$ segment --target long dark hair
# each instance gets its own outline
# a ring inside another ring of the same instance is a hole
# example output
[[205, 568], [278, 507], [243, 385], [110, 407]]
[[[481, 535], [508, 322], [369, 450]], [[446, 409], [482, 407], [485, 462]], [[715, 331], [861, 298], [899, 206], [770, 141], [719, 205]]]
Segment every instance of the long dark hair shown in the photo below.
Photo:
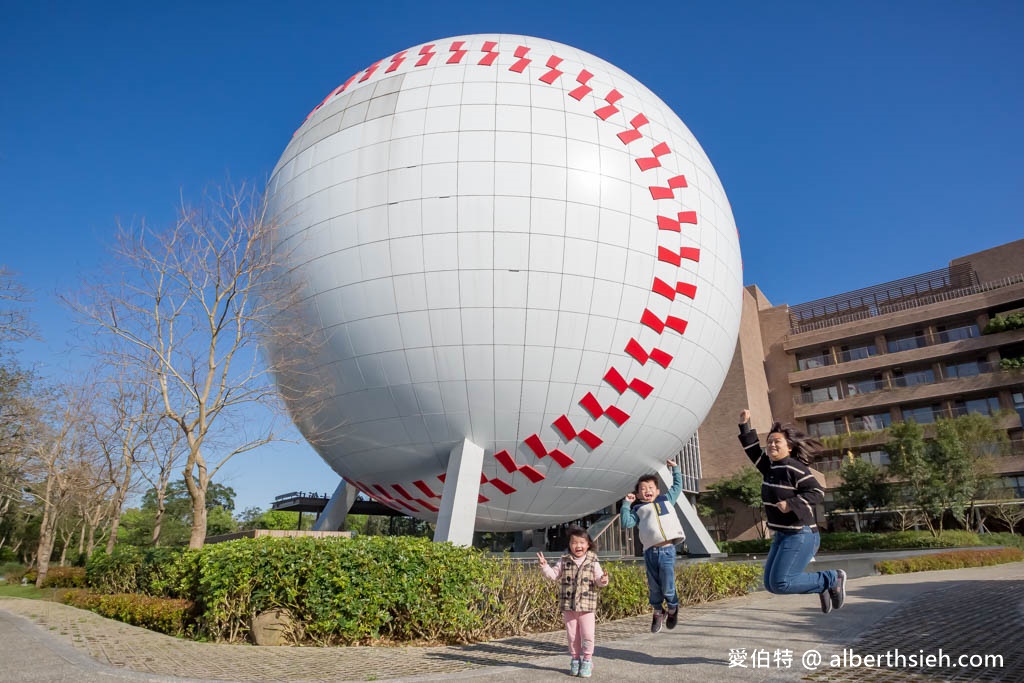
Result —
[[779, 433], [784, 436], [790, 449], [790, 456], [809, 466], [812, 461], [822, 449], [822, 445], [820, 441], [803, 433], [791, 425], [774, 421], [768, 434]]
[[574, 525], [567, 528], [567, 550], [568, 548], [568, 541], [573, 537], [580, 537], [585, 539], [588, 543], [588, 551], [597, 551], [597, 544], [589, 535], [588, 531], [579, 526]]

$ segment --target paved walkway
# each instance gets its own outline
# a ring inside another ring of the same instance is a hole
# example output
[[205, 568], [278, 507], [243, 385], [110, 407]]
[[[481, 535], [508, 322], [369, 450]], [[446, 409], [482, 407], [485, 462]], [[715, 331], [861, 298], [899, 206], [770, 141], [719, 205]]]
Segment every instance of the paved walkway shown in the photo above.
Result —
[[[762, 592], [683, 610], [677, 629], [650, 635], [647, 615], [598, 626], [594, 680], [617, 681], [920, 681], [1024, 681], [1024, 562], [994, 567], [851, 579], [847, 606], [826, 616], [820, 612], [817, 596], [776, 596]], [[516, 681], [565, 681], [568, 663], [562, 631], [468, 646], [424, 647], [265, 648], [184, 641], [105, 619], [92, 613], [49, 602], [0, 597], [0, 681], [258, 681]], [[891, 659], [889, 668], [854, 666], [857, 656], [887, 656]], [[1003, 663], [983, 662], [957, 661], [959, 656], [1000, 656]], [[910, 657], [948, 657], [923, 670]]]

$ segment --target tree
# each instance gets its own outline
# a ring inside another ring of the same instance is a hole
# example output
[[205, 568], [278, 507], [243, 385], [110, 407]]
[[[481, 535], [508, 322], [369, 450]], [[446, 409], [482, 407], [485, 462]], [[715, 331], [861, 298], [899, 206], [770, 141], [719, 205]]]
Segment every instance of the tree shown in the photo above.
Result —
[[847, 457], [840, 469], [841, 483], [836, 491], [836, 502], [839, 507], [850, 509], [854, 512], [855, 529], [858, 533], [862, 530], [861, 517], [869, 508], [876, 510], [889, 504], [893, 498], [884, 471], [850, 452]]
[[719, 506], [718, 514], [722, 514], [726, 530], [730, 528], [732, 520], [731, 510], [727, 504], [727, 500], [735, 500], [747, 506], [751, 511], [759, 537], [764, 538], [766, 533], [763, 522], [763, 510], [761, 496], [762, 475], [755, 467], [747, 466], [728, 478], [720, 480], [708, 486], [708, 491], [712, 494], [709, 502]]
[[[84, 298], [68, 302], [79, 315], [127, 344], [112, 346], [119, 365], [131, 364], [152, 374], [153, 384], [158, 388], [163, 416], [177, 426], [185, 443], [184, 481], [192, 504], [190, 548], [202, 547], [207, 531], [207, 492], [217, 472], [230, 458], [277, 439], [277, 422], [284, 414], [272, 382], [277, 370], [261, 357], [261, 341], [282, 344], [309, 344], [309, 337], [280, 315], [296, 297], [297, 288], [289, 282], [273, 237], [277, 226], [257, 193], [244, 187], [210, 195], [200, 207], [182, 206], [176, 223], [165, 230], [119, 226], [114, 254], [119, 271], [111, 277], [87, 285]], [[254, 410], [266, 412], [267, 419], [245, 420]], [[218, 454], [208, 461], [210, 451]]]
[[984, 487], [988, 472], [987, 460], [1000, 449], [999, 432], [987, 417], [979, 415], [968, 415], [951, 420], [941, 419], [935, 423], [935, 438], [926, 441], [921, 427], [911, 420], [890, 427], [891, 440], [884, 447], [890, 456], [889, 472], [901, 482], [912, 505], [923, 513], [925, 523], [935, 536], [940, 536], [944, 526], [944, 516], [948, 512], [961, 524], [965, 522], [970, 507]]
[[[185, 480], [178, 480], [170, 483], [162, 495], [156, 488], [149, 488], [143, 495], [140, 508], [126, 510], [121, 521], [124, 529], [123, 542], [138, 546], [179, 546], [188, 544], [191, 536], [192, 505]], [[209, 536], [234, 532], [237, 526], [233, 517], [235, 492], [232, 488], [216, 483], [211, 483], [206, 499]], [[159, 515], [162, 529], [156, 541], [153, 531]], [[158, 513], [158, 505], [163, 507], [162, 513]]]
[[36, 552], [37, 587], [41, 587], [46, 578], [60, 522], [74, 507], [76, 499], [99, 486], [90, 463], [96, 456], [91, 440], [86, 437], [85, 426], [90, 405], [88, 389], [82, 385], [64, 384], [40, 398], [36, 406], [34, 435], [28, 444], [30, 476], [34, 482], [28, 490], [42, 505], [38, 548]]

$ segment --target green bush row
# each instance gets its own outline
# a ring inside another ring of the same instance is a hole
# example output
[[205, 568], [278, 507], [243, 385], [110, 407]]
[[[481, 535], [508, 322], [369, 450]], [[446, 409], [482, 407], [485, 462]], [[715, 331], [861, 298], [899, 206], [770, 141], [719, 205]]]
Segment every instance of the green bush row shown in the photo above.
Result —
[[875, 568], [882, 574], [895, 574], [924, 571], [965, 568], [970, 567], [987, 566], [1024, 560], [1024, 552], [1017, 548], [1002, 548], [990, 550], [971, 550], [931, 554], [908, 558], [882, 561], [875, 564]]
[[[70, 567], [52, 566], [49, 567], [41, 588], [80, 588], [86, 586], [86, 569], [81, 567]], [[38, 575], [36, 568], [22, 568], [22, 570], [9, 573], [6, 580], [11, 583], [19, 583], [24, 579], [27, 583], [34, 584]]]
[[[937, 537], [926, 531], [907, 531], [883, 533], [829, 532], [821, 534], [820, 552], [833, 552], [966, 547], [989, 545], [1009, 545], [1024, 547], [1024, 538], [1007, 533], [991, 533], [981, 534], [960, 530], [950, 530]], [[723, 542], [718, 544], [721, 551], [732, 554], [767, 553], [771, 543], [771, 539], [752, 539], [754, 540]]]
[[79, 589], [59, 591], [54, 597], [59, 602], [83, 609], [87, 609], [107, 617], [169, 635], [178, 636], [187, 635], [194, 620], [192, 616], [194, 604], [189, 600], [154, 597], [136, 594], [118, 594], [106, 595]]
[[[363, 536], [351, 539], [273, 538], [244, 539], [207, 546], [198, 551], [141, 552], [130, 550], [93, 556], [88, 565], [89, 587], [100, 593], [138, 593], [157, 598], [184, 599], [195, 606], [191, 611], [195, 635], [219, 641], [239, 641], [248, 638], [254, 617], [269, 610], [286, 609], [303, 641], [322, 645], [385, 642], [467, 642], [561, 628], [554, 583], [545, 580], [534, 562], [523, 563], [421, 538]], [[682, 602], [692, 604], [745, 593], [757, 585], [761, 570], [757, 565], [705, 563], [678, 567], [677, 584]], [[605, 566], [612, 583], [603, 589], [597, 618], [603, 622], [649, 611], [644, 564], [608, 562]], [[181, 628], [190, 629], [186, 616]]]
[[89, 587], [98, 592], [108, 594], [138, 593], [158, 597], [191, 599], [196, 593], [199, 552], [180, 548], [150, 548], [146, 549], [125, 545], [116, 547], [113, 553], [109, 555], [101, 550], [94, 553], [85, 564]]

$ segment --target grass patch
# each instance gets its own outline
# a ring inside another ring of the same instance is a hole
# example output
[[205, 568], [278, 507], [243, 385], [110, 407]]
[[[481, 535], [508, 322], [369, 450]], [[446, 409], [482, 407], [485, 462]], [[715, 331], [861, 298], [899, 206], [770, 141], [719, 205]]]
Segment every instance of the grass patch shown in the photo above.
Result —
[[51, 600], [56, 590], [52, 588], [42, 589], [37, 589], [34, 585], [6, 584], [0, 584], [0, 597], [14, 597], [21, 598]]

